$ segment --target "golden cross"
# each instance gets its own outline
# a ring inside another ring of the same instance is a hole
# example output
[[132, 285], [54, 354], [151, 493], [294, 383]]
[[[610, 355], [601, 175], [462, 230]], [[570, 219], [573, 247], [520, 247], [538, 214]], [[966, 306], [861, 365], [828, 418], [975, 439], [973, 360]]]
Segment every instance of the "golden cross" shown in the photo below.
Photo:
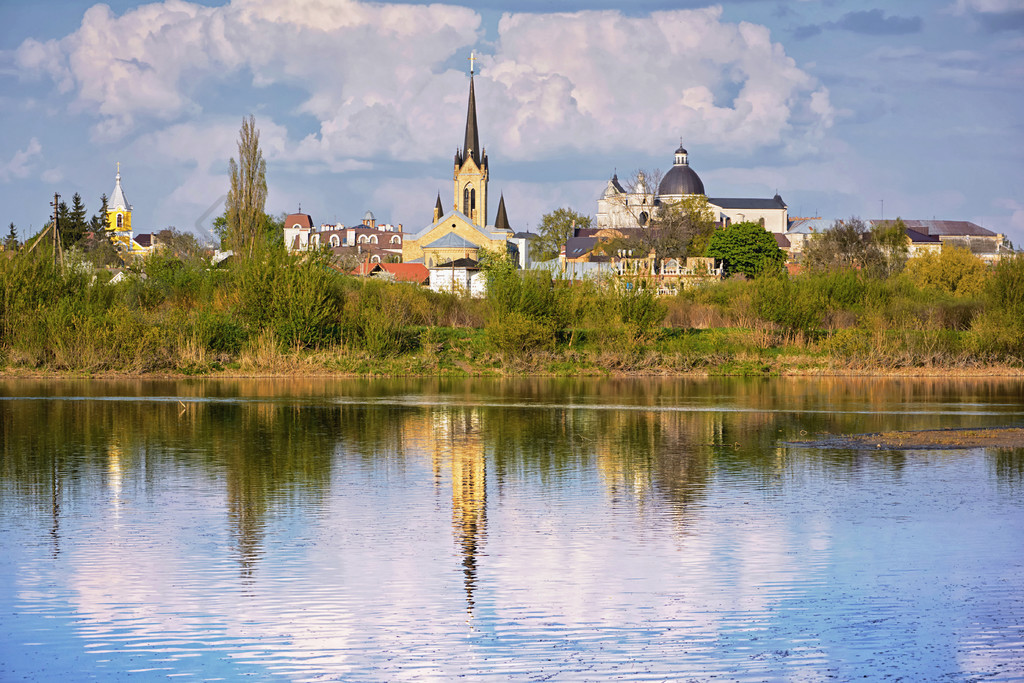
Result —
[[476, 59], [475, 56], [475, 51], [471, 51], [471, 55], [470, 58], [468, 58], [471, 64], [471, 75], [473, 75], [475, 71], [475, 67], [474, 63]]

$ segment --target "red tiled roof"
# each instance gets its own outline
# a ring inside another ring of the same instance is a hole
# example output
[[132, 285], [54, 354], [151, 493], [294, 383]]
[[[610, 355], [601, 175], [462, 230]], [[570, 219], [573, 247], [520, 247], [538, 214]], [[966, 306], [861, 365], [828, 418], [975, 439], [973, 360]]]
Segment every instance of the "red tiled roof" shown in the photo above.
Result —
[[379, 265], [381, 269], [393, 275], [396, 280], [417, 283], [422, 283], [429, 280], [429, 271], [423, 263], [382, 263], [375, 265]]
[[297, 224], [302, 228], [312, 229], [313, 223], [311, 217], [306, 214], [297, 213], [288, 215], [285, 219], [284, 225], [287, 229], [293, 227]]

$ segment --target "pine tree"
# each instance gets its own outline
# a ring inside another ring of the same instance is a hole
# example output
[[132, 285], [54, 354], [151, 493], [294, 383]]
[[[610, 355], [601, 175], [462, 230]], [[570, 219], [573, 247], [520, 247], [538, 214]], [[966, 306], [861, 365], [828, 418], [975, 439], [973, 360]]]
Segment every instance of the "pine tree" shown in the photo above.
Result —
[[9, 231], [4, 244], [6, 250], [16, 250], [19, 246], [15, 224], [12, 221], [9, 226]]
[[98, 235], [102, 235], [106, 227], [108, 204], [108, 196], [104, 193], [101, 197], [101, 208], [99, 213], [92, 216], [90, 220], [89, 230]]
[[229, 163], [230, 175], [230, 188], [226, 202], [227, 232], [230, 239], [230, 246], [238, 255], [247, 254], [251, 257], [265, 222], [264, 209], [267, 194], [266, 173], [266, 164], [259, 146], [259, 131], [255, 128], [255, 117], [251, 115], [247, 119], [243, 119], [238, 145], [239, 161], [231, 158]]
[[68, 212], [66, 222], [62, 220], [61, 226], [62, 243], [65, 248], [75, 244], [84, 236], [88, 226], [86, 219], [86, 208], [79, 193], [73, 194], [72, 205]]

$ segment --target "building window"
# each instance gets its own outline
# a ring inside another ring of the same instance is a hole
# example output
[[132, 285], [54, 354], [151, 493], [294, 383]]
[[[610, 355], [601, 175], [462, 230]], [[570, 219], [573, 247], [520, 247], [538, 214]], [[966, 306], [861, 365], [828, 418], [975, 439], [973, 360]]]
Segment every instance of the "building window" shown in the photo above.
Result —
[[366, 235], [360, 235], [358, 238], [358, 242], [359, 244], [363, 244], [367, 242], [367, 238]]
[[640, 212], [638, 219], [639, 224], [642, 228], [646, 226], [648, 222], [648, 214], [645, 212]]
[[463, 213], [468, 216], [470, 212], [469, 206], [470, 202], [470, 187], [467, 185], [464, 190], [463, 205]]
[[338, 235], [334, 234], [330, 236], [330, 247], [336, 247], [340, 246], [340, 240]]
[[400, 244], [401, 242], [401, 238], [397, 235], [393, 235], [390, 240], [392, 244]]
[[123, 214], [119, 213], [117, 214], [116, 215], [116, 227], [119, 229], [123, 228]]
[[369, 237], [369, 239], [372, 244], [376, 244], [378, 243], [378, 239], [376, 235], [374, 235]]

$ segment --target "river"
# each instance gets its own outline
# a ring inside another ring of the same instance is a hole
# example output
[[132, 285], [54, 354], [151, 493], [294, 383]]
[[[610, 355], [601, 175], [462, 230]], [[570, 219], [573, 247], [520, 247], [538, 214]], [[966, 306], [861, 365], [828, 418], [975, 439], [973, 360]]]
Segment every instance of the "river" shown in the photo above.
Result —
[[275, 680], [592, 680], [817, 681], [822, 680], [1007, 681], [1024, 679], [1024, 448], [896, 450], [820, 446], [829, 436], [909, 429], [1024, 426], [1024, 385], [1019, 380], [735, 379], [81, 380], [0, 382], [0, 680], [238, 679]]

